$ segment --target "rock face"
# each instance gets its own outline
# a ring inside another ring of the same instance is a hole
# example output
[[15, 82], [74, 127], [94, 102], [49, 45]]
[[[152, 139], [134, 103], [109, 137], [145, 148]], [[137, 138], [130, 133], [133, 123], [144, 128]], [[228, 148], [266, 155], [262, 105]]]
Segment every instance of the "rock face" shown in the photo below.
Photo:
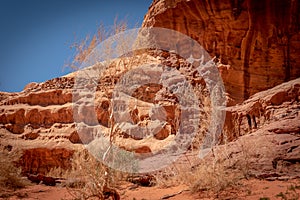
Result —
[[[231, 160], [236, 160], [238, 165], [244, 165], [244, 169], [250, 174], [257, 177], [272, 180], [278, 179], [283, 180], [291, 178], [299, 178], [300, 170], [299, 166], [300, 160], [300, 78], [287, 82], [265, 91], [256, 94], [241, 104], [227, 108], [227, 115], [223, 133], [223, 138], [225, 145], [220, 146], [221, 151], [227, 151], [225, 155], [230, 155]], [[229, 143], [229, 141], [234, 141]]]
[[18, 149], [22, 151], [22, 155], [17, 165], [22, 166], [23, 174], [45, 174], [51, 169], [57, 167], [66, 168], [70, 167], [70, 160], [76, 147], [72, 146], [73, 138], [71, 134], [75, 127], [73, 122], [72, 107], [72, 94], [71, 89], [74, 83], [72, 78], [64, 77], [60, 77], [41, 83], [34, 83], [28, 84], [22, 92], [18, 93], [1, 93], [0, 112], [0, 132], [1, 136], [0, 145], [4, 147], [8, 145], [12, 147], [10, 150]]
[[[174, 54], [159, 50], [148, 50], [139, 54], [114, 60], [108, 68], [103, 72], [93, 95], [85, 93], [81, 96], [72, 90], [75, 84], [74, 74], [50, 80], [43, 83], [29, 83], [21, 93], [0, 93], [0, 148], [11, 151], [18, 147], [23, 149], [21, 158], [18, 164], [23, 167], [24, 173], [35, 174], [44, 174], [54, 167], [68, 168], [74, 151], [84, 144], [91, 144], [101, 129], [104, 136], [108, 136], [111, 130], [116, 133], [115, 142], [120, 148], [136, 154], [140, 160], [162, 152], [162, 147], [172, 144], [179, 144], [183, 137], [190, 138], [189, 134], [197, 130], [199, 141], [193, 141], [197, 147], [209, 127], [211, 111], [211, 104], [205, 82], [197, 70], [183, 59]], [[231, 142], [228, 147], [233, 155], [239, 155], [245, 147], [244, 142], [248, 141], [250, 146], [259, 142], [263, 137], [268, 140], [264, 147], [277, 149], [275, 153], [269, 154], [261, 152], [260, 155], [267, 155], [260, 161], [254, 154], [251, 161], [256, 172], [263, 169], [258, 177], [269, 176], [266, 171], [274, 174], [281, 170], [283, 176], [289, 172], [300, 173], [296, 169], [300, 160], [299, 127], [300, 115], [300, 79], [294, 79], [300, 75], [299, 61], [297, 57], [300, 51], [299, 19], [300, 3], [296, 0], [292, 1], [250, 0], [199, 1], [195, 0], [164, 0], [153, 2], [144, 22], [144, 26], [153, 26], [169, 28], [185, 33], [201, 43], [210, 54], [220, 59], [219, 66], [225, 85], [234, 105], [226, 108], [226, 119], [220, 141], [224, 143]], [[131, 71], [135, 72], [130, 75], [140, 76], [149, 82], [135, 85], [132, 81], [117, 93], [113, 92], [117, 84]], [[183, 83], [190, 84], [196, 97], [195, 99], [185, 101], [178, 99], [180, 93], [184, 98], [186, 87], [182, 87]], [[145, 72], [139, 71], [130, 64], [138, 65], [149, 62], [162, 67]], [[167, 73], [164, 77], [165, 85], [159, 80], [154, 83], [150, 82], [159, 77], [159, 70], [165, 70], [162, 65], [167, 66]], [[90, 77], [82, 79], [84, 87], [90, 87]], [[178, 130], [183, 132], [182, 138], [175, 138]], [[75, 119], [83, 125], [76, 127]], [[284, 164], [295, 167], [283, 169]], [[199, 106], [199, 113], [193, 111]], [[191, 102], [198, 102], [196, 107]], [[90, 99], [95, 101], [91, 106]], [[184, 80], [179, 76], [184, 74]], [[81, 107], [78, 102], [84, 102]], [[110, 117], [113, 111], [114, 119]]]
[[299, 60], [298, 56], [300, 52], [300, 2], [297, 0], [292, 1], [254, 0], [226, 0], [222, 1], [212, 0], [205, 1], [197, 0], [163, 0], [159, 1], [154, 1], [150, 7], [143, 24], [144, 27], [160, 27], [172, 29], [186, 34], [200, 43], [212, 57], [216, 56], [222, 65], [230, 65], [221, 71], [226, 90], [233, 100], [232, 104], [241, 102], [257, 92], [262, 91], [275, 86], [286, 81], [294, 79], [300, 76]]
[[278, 134], [284, 133], [291, 134], [298, 134], [300, 131], [300, 82], [300, 78], [281, 84], [273, 88], [256, 94], [241, 104], [227, 108], [226, 119], [223, 132], [227, 140], [231, 141], [243, 135], [245, 135], [263, 128], [271, 132]]
[[39, 174], [37, 173], [45, 174], [50, 171], [50, 169], [57, 167], [59, 167], [63, 169], [67, 169], [71, 167], [71, 164], [70, 159], [72, 156], [74, 152], [68, 149], [60, 148], [49, 149], [45, 148], [34, 148], [30, 149], [24, 150], [23, 154], [18, 165], [22, 166], [23, 172], [23, 173], [28, 174]]
[[[23, 172], [33, 174], [40, 173], [44, 174], [52, 168], [57, 167], [65, 168], [69, 166], [69, 161], [74, 151], [83, 144], [90, 144], [100, 131], [107, 137], [114, 123], [113, 132], [117, 134], [116, 143], [121, 148], [136, 154], [138, 158], [148, 157], [157, 152], [167, 143], [173, 141], [175, 136], [179, 129], [186, 130], [187, 133], [194, 128], [190, 125], [194, 119], [188, 117], [180, 119], [181, 114], [189, 115], [191, 109], [188, 104], [183, 107], [179, 105], [179, 100], [175, 94], [182, 91], [175, 91], [181, 88], [182, 79], [179, 75], [169, 72], [168, 76], [164, 77], [166, 83], [173, 87], [173, 91], [168, 90], [166, 86], [158, 84], [142, 84], [137, 87], [133, 84], [128, 85], [125, 90], [119, 90], [119, 97], [112, 98], [114, 88], [122, 76], [131, 70], [141, 73], [127, 63], [132, 62], [151, 62], [157, 64], [162, 63], [174, 69], [179, 66], [182, 73], [186, 74], [189, 82], [196, 88], [204, 82], [194, 78], [195, 70], [182, 59], [178, 59], [176, 63], [171, 62], [172, 54], [159, 51], [136, 56], [130, 60], [122, 58], [115, 60], [103, 75], [96, 87], [95, 96], [82, 94], [79, 98], [73, 91], [75, 80], [74, 74], [66, 77], [57, 78], [41, 83], [28, 84], [21, 93], [0, 93], [0, 144], [4, 147], [9, 145], [14, 149], [18, 147], [24, 150], [19, 165], [23, 167]], [[163, 68], [161, 67], [149, 73], [155, 74], [145, 74], [151, 78], [159, 78], [156, 74]], [[202, 100], [207, 97], [198, 96], [201, 108], [204, 106]], [[110, 119], [112, 108], [114, 102], [114, 121]], [[90, 97], [94, 98], [94, 105], [90, 105]], [[87, 102], [77, 106], [77, 102], [85, 102], [88, 98]], [[180, 122], [187, 125], [180, 128]], [[197, 94], [202, 94], [199, 89]], [[75, 122], [82, 124], [77, 126]], [[127, 70], [124, 66], [130, 67]], [[123, 110], [115, 109], [119, 107]], [[91, 114], [95, 112], [95, 117]]]

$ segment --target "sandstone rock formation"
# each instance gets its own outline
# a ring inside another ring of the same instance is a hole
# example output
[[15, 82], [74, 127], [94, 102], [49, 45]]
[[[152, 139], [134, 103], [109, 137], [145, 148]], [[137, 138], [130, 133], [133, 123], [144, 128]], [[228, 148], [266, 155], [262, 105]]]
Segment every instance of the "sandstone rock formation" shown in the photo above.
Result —
[[219, 145], [213, 147], [213, 150], [209, 149], [188, 152], [187, 154], [176, 162], [176, 165], [187, 167], [192, 166], [192, 171], [203, 165], [205, 166], [212, 163], [224, 165], [226, 170], [233, 174], [237, 174], [241, 171], [243, 176], [269, 180], [287, 180], [300, 178], [300, 102], [300, 94], [299, 90], [300, 78], [287, 82], [265, 91], [259, 92], [254, 95], [242, 103], [231, 107], [227, 107], [227, 114], [222, 136]]
[[70, 160], [76, 147], [72, 146], [71, 134], [74, 128], [72, 113], [72, 95], [71, 88], [73, 87], [72, 78], [62, 77], [57, 78], [41, 83], [28, 84], [22, 92], [18, 93], [1, 93], [0, 113], [1, 139], [1, 149], [11, 145], [10, 151], [19, 150], [23, 151], [20, 160], [17, 165], [22, 167], [24, 174], [35, 174], [39, 173], [44, 174], [48, 172], [51, 168], [60, 167], [65, 169], [71, 166]]
[[230, 104], [241, 102], [257, 92], [262, 91], [275, 86], [286, 81], [294, 79], [300, 76], [299, 60], [298, 57], [300, 49], [300, 2], [297, 0], [293, 1], [251, 0], [226, 0], [222, 1], [212, 0], [207, 1], [195, 0], [157, 0], [152, 3], [142, 25], [145, 27], [161, 27], [175, 30], [186, 34], [200, 43], [209, 54], [213, 57], [217, 57], [222, 65], [228, 65], [231, 67], [223, 68], [221, 71], [226, 90], [234, 101]]
[[223, 133], [227, 140], [231, 141], [243, 135], [245, 135], [263, 128], [267, 128], [268, 131], [278, 134], [298, 134], [300, 131], [300, 112], [300, 78], [284, 83], [265, 91], [256, 94], [241, 104], [227, 108], [226, 119]]
[[[113, 122], [110, 118], [112, 110], [112, 100], [115, 107], [119, 107], [124, 110], [114, 110], [114, 126], [113, 132], [117, 133], [116, 144], [121, 148], [136, 154], [138, 158], [148, 157], [157, 152], [167, 144], [175, 140], [176, 134], [180, 128], [181, 123], [188, 124], [180, 129], [189, 131], [193, 129], [190, 122], [184, 120], [195, 120], [188, 117], [179, 118], [183, 114], [187, 116], [191, 107], [179, 105], [179, 100], [176, 96], [175, 89], [180, 87], [181, 82], [178, 82], [178, 75], [170, 73], [165, 81], [175, 88], [171, 93], [166, 87], [159, 84], [142, 84], [136, 89], [134, 85], [126, 86], [127, 92], [122, 89], [118, 92], [123, 96], [112, 98], [113, 90], [119, 80], [127, 71], [134, 70], [128, 63], [133, 62], [145, 62], [150, 61], [157, 64], [164, 62], [168, 66], [175, 68], [181, 65], [181, 71], [187, 75], [187, 79], [194, 86], [201, 85], [204, 81], [196, 81], [193, 70], [182, 58], [175, 63], [170, 62], [172, 55], [159, 51], [133, 57], [131, 61], [116, 59], [100, 79], [96, 88], [94, 99], [95, 105], [87, 106], [90, 102], [83, 103], [77, 108], [77, 102], [83, 102], [94, 95], [87, 95], [79, 96], [71, 90], [76, 81], [73, 73], [65, 77], [56, 78], [42, 83], [28, 85], [25, 90], [19, 93], [1, 93], [0, 111], [1, 145], [24, 149], [19, 165], [23, 167], [24, 173], [34, 174], [39, 173], [44, 174], [52, 168], [56, 167], [67, 168], [73, 152], [83, 144], [90, 144], [99, 134], [99, 130], [104, 136], [108, 136]], [[208, 97], [204, 95], [196, 97], [201, 103], [200, 107], [204, 106], [203, 100]], [[197, 89], [198, 94], [205, 90], [204, 86]], [[159, 78], [159, 76], [147, 75], [151, 78]], [[201, 127], [205, 129], [203, 121]], [[206, 115], [205, 111], [200, 115]]]
[[[227, 144], [220, 146], [221, 151], [226, 151], [232, 160], [236, 159], [237, 163], [241, 162], [251, 175], [261, 178], [272, 180], [278, 179], [283, 180], [294, 178], [299, 178], [300, 170], [300, 78], [287, 82], [265, 91], [257, 93], [241, 104], [227, 108], [227, 115], [223, 133]], [[235, 141], [229, 143], [228, 141]]]
[[[198, 135], [191, 146], [199, 146], [208, 128], [211, 118], [211, 103], [205, 81], [199, 76], [199, 72], [183, 59], [173, 53], [156, 50], [149, 50], [136, 55], [115, 59], [102, 75], [95, 88], [95, 94], [80, 95], [73, 91], [77, 73], [40, 83], [29, 83], [21, 93], [10, 93], [0, 92], [0, 147], [9, 151], [22, 148], [22, 155], [18, 164], [23, 167], [24, 173], [37, 174], [44, 174], [54, 167], [68, 168], [74, 151], [93, 142], [100, 133], [108, 137], [113, 131], [115, 144], [127, 151], [135, 153], [140, 160], [162, 152], [160, 150], [172, 142], [180, 145], [181, 138], [176, 138], [178, 130], [184, 133], [182, 137], [190, 138], [196, 129]], [[297, 167], [300, 160], [299, 127], [300, 115], [300, 78], [299, 61], [297, 57], [300, 51], [299, 18], [300, 5], [299, 1], [278, 1], [264, 0], [259, 2], [253, 0], [231, 1], [164, 0], [153, 2], [145, 18], [144, 26], [171, 28], [188, 35], [202, 44], [209, 53], [219, 59], [219, 69], [222, 75], [227, 92], [232, 100], [226, 109], [226, 119], [220, 141], [229, 151], [229, 155], [237, 159], [249, 145], [254, 147], [249, 165], [253, 166], [251, 173], [259, 177], [286, 176], [290, 171], [294, 177], [299, 171]], [[171, 72], [165, 78], [166, 83], [172, 85], [173, 89], [165, 85], [146, 82], [137, 87], [131, 81], [115, 95], [114, 90], [129, 71], [134, 71], [133, 75], [142, 74], [146, 80], [157, 80], [160, 71], [137, 71], [134, 65], [149, 63], [168, 66]], [[195, 107], [183, 105], [178, 96], [186, 91], [178, 89], [184, 81], [192, 86], [199, 106], [197, 115], [190, 117], [189, 113], [193, 113]], [[92, 86], [92, 80], [88, 77], [81, 80], [84, 87]], [[267, 149], [275, 149], [275, 152], [262, 152], [257, 153], [256, 149]], [[174, 73], [175, 69], [185, 76], [184, 80]], [[113, 111], [114, 118], [110, 118]], [[287, 164], [287, 168], [282, 167]]]

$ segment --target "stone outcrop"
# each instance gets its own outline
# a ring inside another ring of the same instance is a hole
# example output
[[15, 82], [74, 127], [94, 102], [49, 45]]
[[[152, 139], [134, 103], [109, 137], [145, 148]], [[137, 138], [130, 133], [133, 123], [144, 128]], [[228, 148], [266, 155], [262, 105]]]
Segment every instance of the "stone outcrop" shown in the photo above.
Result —
[[48, 186], [55, 186], [56, 184], [56, 179], [52, 177], [48, 177], [41, 174], [37, 175], [28, 174], [27, 176], [28, 180], [29, 180], [33, 183], [39, 184], [40, 183], [41, 183]]
[[195, 0], [163, 0], [159, 1], [154, 1], [145, 17], [143, 24], [144, 27], [161, 27], [176, 30], [189, 36], [200, 43], [209, 54], [213, 57], [217, 57], [222, 65], [226, 65], [227, 67], [220, 69], [227, 92], [232, 100], [231, 104], [239, 103], [256, 93], [273, 87], [286, 81], [294, 79], [300, 76], [299, 60], [300, 44], [300, 2], [297, 0], [293, 1], [253, 0], [226, 0], [222, 1], [212, 0], [207, 1]]
[[[3, 130], [9, 130], [1, 133], [1, 145], [8, 146], [14, 149], [17, 141], [20, 146], [24, 146], [24, 152], [18, 164], [23, 167], [24, 172], [32, 174], [45, 173], [55, 167], [67, 168], [74, 151], [78, 145], [91, 143], [96, 135], [94, 131], [95, 126], [86, 124], [83, 132], [76, 128], [73, 120], [72, 95], [70, 88], [63, 88], [63, 85], [71, 86], [63, 81], [73, 81], [72, 77], [55, 79], [44, 83], [35, 84], [20, 93], [2, 93], [2, 99], [0, 103], [0, 123]], [[271, 89], [257, 93], [242, 103], [226, 108], [226, 116], [224, 128], [221, 140], [225, 143], [231, 141], [240, 141], [239, 138], [249, 135], [256, 135], [251, 137], [259, 139], [260, 135], [266, 137], [270, 134], [276, 138], [276, 144], [270, 144], [270, 148], [274, 145], [280, 153], [270, 158], [274, 164], [270, 161], [266, 166], [271, 167], [276, 166], [286, 162], [299, 162], [296, 153], [298, 148], [297, 135], [300, 130], [299, 124], [300, 78], [295, 80], [279, 85]], [[138, 88], [132, 93], [131, 100], [126, 109], [127, 115], [125, 126], [127, 131], [115, 130], [118, 135], [116, 142], [122, 149], [136, 153], [138, 158], [146, 158], [158, 152], [161, 147], [173, 140], [181, 122], [179, 118], [182, 110], [175, 95], [167, 91], [161, 86], [155, 85], [146, 85]], [[106, 135], [110, 127], [111, 99], [107, 98], [112, 93], [111, 86], [105, 87], [105, 81], [99, 83], [103, 89], [96, 92], [95, 105], [94, 109], [99, 123], [96, 127], [103, 130]], [[139, 135], [133, 130], [138, 127], [142, 127], [152, 123], [151, 120], [165, 122], [161, 125], [161, 129], [154, 134], [152, 139], [145, 142], [146, 135]], [[173, 67], [180, 65], [182, 72], [186, 74], [187, 79], [197, 86], [194, 80], [192, 70], [179, 59]], [[204, 106], [210, 106], [204, 103], [207, 96], [199, 95], [199, 101]], [[168, 63], [170, 56], [163, 55], [163, 62]], [[119, 73], [114, 73], [113, 79], [119, 80]], [[205, 131], [205, 122], [201, 120], [202, 131]], [[118, 71], [118, 65], [111, 69], [114, 72]], [[119, 123], [116, 127], [122, 126], [122, 119]], [[208, 116], [210, 112], [204, 112], [204, 116]], [[204, 84], [201, 80], [197, 84]], [[41, 96], [41, 100], [35, 100]], [[64, 100], [58, 100], [61, 96]], [[153, 107], [155, 103], [159, 107]], [[121, 98], [116, 100], [126, 100]]]
[[243, 135], [245, 135], [260, 129], [263, 127], [268, 129], [268, 131], [278, 134], [283, 133], [294, 133], [296, 134], [300, 132], [300, 83], [300, 78], [284, 83], [265, 91], [257, 93], [247, 100], [242, 103], [235, 106], [229, 107], [226, 110], [226, 119], [223, 133], [227, 140], [232, 141]]
[[300, 160], [300, 78], [284, 83], [265, 91], [257, 93], [241, 104], [227, 108], [227, 114], [223, 132], [223, 142], [225, 145], [220, 145], [220, 155], [229, 155], [231, 161], [237, 165], [242, 165], [249, 175], [270, 180], [285, 180], [295, 178], [299, 178], [300, 170], [299, 166]]
[[11, 150], [22, 150], [22, 155], [17, 165], [22, 166], [23, 174], [46, 174], [50, 169], [60, 167], [65, 169], [71, 166], [70, 160], [76, 147], [71, 145], [75, 137], [71, 135], [75, 128], [73, 117], [72, 104], [72, 88], [74, 84], [73, 78], [67, 77], [60, 77], [41, 83], [32, 83], [27, 85], [22, 92], [16, 93], [1, 93], [0, 110], [0, 130], [1, 137], [0, 142], [1, 146], [12, 146]]

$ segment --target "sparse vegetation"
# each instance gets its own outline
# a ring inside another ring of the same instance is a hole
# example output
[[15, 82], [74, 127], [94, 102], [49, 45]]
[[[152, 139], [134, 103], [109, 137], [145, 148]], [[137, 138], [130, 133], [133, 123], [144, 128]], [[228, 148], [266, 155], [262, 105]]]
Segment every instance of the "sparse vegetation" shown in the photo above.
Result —
[[169, 187], [174, 186], [180, 184], [184, 184], [189, 186], [191, 192], [200, 192], [207, 191], [212, 192], [217, 195], [223, 191], [229, 188], [235, 188], [239, 186], [239, 182], [243, 177], [242, 172], [236, 170], [234, 171], [229, 169], [228, 160], [221, 157], [215, 154], [212, 158], [208, 159], [204, 159], [196, 166], [192, 168], [192, 166], [180, 165], [173, 164], [173, 166], [156, 173], [155, 176], [155, 183], [162, 187]]
[[[264, 145], [266, 141], [260, 143], [258, 142], [254, 145], [245, 140], [242, 140], [235, 143], [236, 147], [236, 151], [233, 156], [227, 149], [227, 145], [218, 146], [213, 148], [210, 155], [202, 159], [200, 163], [194, 167], [190, 166], [176, 166], [176, 164], [172, 167], [156, 173], [156, 184], [166, 187], [173, 186], [182, 183], [189, 186], [192, 192], [204, 192], [212, 193], [215, 195], [222, 195], [227, 190], [238, 190], [242, 184], [241, 180], [248, 179], [252, 176], [253, 158], [259, 158], [257, 157], [267, 156], [272, 153], [273, 150], [265, 149]], [[252, 191], [246, 189], [247, 195], [251, 195]]]
[[[113, 117], [113, 109], [114, 107], [113, 102], [110, 102], [109, 109], [110, 114], [108, 124], [109, 129], [107, 137], [109, 138], [109, 143], [110, 143], [105, 152], [97, 158], [95, 158], [89, 154], [86, 150], [79, 152], [73, 157], [73, 168], [64, 174], [67, 180], [67, 185], [71, 194], [76, 198], [83, 199], [95, 198], [104, 199], [108, 196], [110, 196], [114, 199], [119, 199], [117, 191], [114, 189], [118, 183], [123, 177], [123, 173], [117, 171], [102, 164], [99, 160], [106, 161], [108, 157], [114, 156], [112, 159], [123, 159], [123, 157], [115, 153], [112, 145], [115, 140], [115, 123]], [[91, 66], [95, 64], [102, 65], [100, 62], [104, 61], [107, 66], [111, 65], [112, 55], [112, 48], [122, 51], [129, 45], [125, 38], [118, 38], [118, 43], [115, 47], [112, 40], [104, 44], [105, 46], [101, 55], [95, 55], [91, 54], [96, 47], [108, 37], [121, 33], [127, 29], [127, 25], [126, 21], [117, 21], [116, 17], [113, 28], [109, 30], [106, 30], [102, 23], [96, 33], [92, 37], [88, 36], [82, 41], [72, 45], [71, 48], [75, 49], [74, 61], [67, 65], [76, 71], [81, 69], [81, 65], [86, 62]], [[110, 82], [111, 86], [114, 82], [113, 74], [109, 74]], [[55, 169], [58, 174], [62, 174], [59, 169]], [[99, 70], [99, 76], [101, 73], [99, 68]], [[111, 94], [103, 94], [108, 96]], [[92, 80], [95, 77], [91, 77]]]
[[18, 151], [14, 150], [6, 151], [8, 150], [2, 150], [0, 153], [0, 193], [2, 197], [2, 192], [4, 192], [5, 194], [5, 190], [16, 190], [22, 188], [26, 187], [25, 186], [29, 185], [29, 182], [27, 180], [22, 178], [21, 169], [16, 167], [14, 162], [17, 161], [20, 156], [19, 155]]
[[67, 170], [55, 169], [50, 171], [48, 175], [53, 175], [62, 177], [65, 181], [64, 185], [68, 188], [69, 193], [76, 199], [89, 199], [91, 198], [104, 199], [110, 196], [110, 197], [114, 199], [118, 199], [118, 194], [115, 188], [117, 187], [121, 180], [123, 180], [127, 177], [123, 173], [109, 169], [99, 161], [91, 155], [88, 151], [84, 149], [75, 153], [72, 160], [72, 165], [71, 169]]
[[[91, 36], [87, 35], [83, 40], [74, 42], [70, 47], [70, 48], [74, 50], [74, 58], [71, 62], [66, 64], [66, 67], [70, 67], [72, 69], [76, 71], [80, 69], [81, 64], [84, 63], [92, 51], [102, 42], [109, 37], [115, 35], [124, 31], [128, 28], [127, 21], [125, 20], [119, 20], [118, 21], [117, 16], [114, 21], [114, 25], [109, 29], [107, 29], [101, 22], [97, 29], [96, 33]], [[104, 57], [109, 58], [110, 58], [111, 54], [111, 52], [112, 44], [107, 44], [105, 53]]]
[[228, 188], [235, 188], [239, 185], [239, 181], [243, 178], [241, 170], [236, 170], [230, 169], [230, 159], [223, 155], [226, 155], [226, 152], [221, 153], [221, 150], [216, 150], [212, 149], [212, 158], [203, 160], [200, 164], [191, 175], [194, 180], [186, 182], [190, 184], [192, 191], [196, 192], [203, 191], [212, 191], [217, 194]]

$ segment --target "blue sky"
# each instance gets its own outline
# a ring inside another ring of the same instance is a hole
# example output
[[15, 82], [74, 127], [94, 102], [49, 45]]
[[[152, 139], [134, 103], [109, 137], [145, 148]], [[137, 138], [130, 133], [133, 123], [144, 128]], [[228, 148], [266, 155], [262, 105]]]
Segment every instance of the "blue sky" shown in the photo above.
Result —
[[68, 70], [62, 67], [72, 59], [73, 51], [69, 48], [73, 42], [83, 40], [86, 35], [95, 33], [97, 27], [101, 22], [108, 28], [113, 25], [116, 16], [120, 19], [126, 18], [130, 27], [134, 27], [136, 24], [141, 25], [143, 18], [147, 11], [152, 1], [150, 0], [52, 0], [0, 0], [0, 91], [17, 92], [22, 90], [27, 83], [32, 82], [40, 82], [66, 74]]

